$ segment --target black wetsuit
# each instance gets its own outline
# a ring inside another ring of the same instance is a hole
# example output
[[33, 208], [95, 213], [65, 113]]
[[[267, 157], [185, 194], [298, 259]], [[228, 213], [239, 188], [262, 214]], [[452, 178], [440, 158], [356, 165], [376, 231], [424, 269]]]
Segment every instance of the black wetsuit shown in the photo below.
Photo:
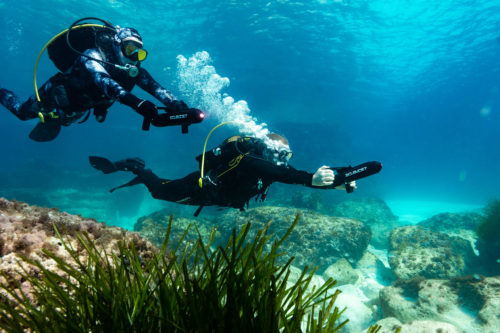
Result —
[[243, 209], [250, 199], [257, 195], [265, 195], [269, 186], [274, 182], [280, 182], [290, 184], [297, 184], [312, 187], [312, 173], [297, 170], [290, 166], [277, 165], [260, 158], [256, 158], [248, 155], [242, 158], [236, 167], [215, 178], [213, 173], [212, 175], [215, 185], [206, 180], [202, 189], [198, 184], [200, 172], [194, 172], [180, 179], [169, 181], [158, 177], [149, 169], [140, 169], [133, 171], [137, 176], [134, 184], [141, 183], [145, 184], [154, 198], [190, 205], [205, 206], [213, 205]]
[[[40, 111], [50, 111], [54, 109], [62, 111], [62, 125], [66, 126], [74, 122], [83, 116], [87, 110], [94, 109], [95, 114], [105, 115], [108, 108], [116, 101], [134, 108], [137, 103], [137, 98], [129, 92], [136, 84], [144, 90], [158, 99], [162, 103], [167, 106], [175, 99], [173, 95], [154, 80], [150, 74], [138, 64], [140, 74], [136, 77], [132, 77], [125, 71], [80, 55], [69, 70], [64, 73], [59, 73], [49, 79], [39, 90], [40, 99], [42, 102], [43, 110], [34, 95], [22, 104], [14, 93], [5, 89], [0, 89], [0, 103], [8, 109], [21, 120], [35, 119]], [[118, 59], [111, 48], [107, 49], [87, 49], [84, 54], [96, 59], [103, 60], [113, 63], [118, 63]]]

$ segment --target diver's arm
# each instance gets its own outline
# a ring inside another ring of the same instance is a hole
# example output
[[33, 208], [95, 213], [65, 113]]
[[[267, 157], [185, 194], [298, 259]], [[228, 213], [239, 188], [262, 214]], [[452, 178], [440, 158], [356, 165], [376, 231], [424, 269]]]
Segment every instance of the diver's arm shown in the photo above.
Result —
[[[318, 169], [314, 174], [304, 171], [296, 169], [289, 165], [285, 166], [283, 165], [279, 166], [264, 160], [256, 159], [250, 159], [243, 165], [264, 178], [268, 179], [272, 182], [280, 182], [288, 184], [299, 184], [307, 187], [318, 188], [324, 188], [332, 184], [334, 179], [333, 173], [328, 167], [324, 166]], [[355, 189], [357, 184], [353, 181], [349, 185]], [[343, 186], [339, 186], [334, 189], [341, 189], [346, 188]]]
[[130, 93], [123, 88], [119, 83], [112, 79], [110, 75], [101, 63], [95, 60], [91, 59], [92, 58], [99, 60], [104, 60], [99, 52], [95, 49], [89, 49], [84, 52], [84, 54], [90, 57], [81, 56], [80, 58], [85, 68], [90, 74], [96, 86], [98, 86], [108, 98], [112, 99], [117, 100], [122, 103], [121, 99], [125, 96]]
[[261, 159], [254, 159], [250, 158], [245, 162], [243, 163], [242, 167], [260, 176], [265, 179], [267, 179], [272, 182], [279, 182], [289, 184], [298, 184], [310, 187], [312, 186], [312, 182], [313, 174], [305, 171], [298, 170], [290, 166], [283, 165], [279, 166]]
[[138, 86], [153, 96], [161, 102], [166, 106], [169, 106], [172, 102], [176, 100], [173, 94], [168, 90], [160, 85], [150, 74], [146, 69], [140, 67], [140, 72], [137, 84]]
[[[133, 94], [126, 90], [117, 82], [113, 79], [100, 62], [84, 56], [81, 56], [80, 58], [85, 68], [91, 75], [96, 86], [100, 88], [109, 99], [117, 100], [121, 103], [130, 107], [140, 114], [148, 118], [156, 118], [158, 114], [156, 107], [152, 102], [138, 98]], [[83, 53], [98, 60], [103, 60], [100, 52], [94, 49], [89, 49]]]

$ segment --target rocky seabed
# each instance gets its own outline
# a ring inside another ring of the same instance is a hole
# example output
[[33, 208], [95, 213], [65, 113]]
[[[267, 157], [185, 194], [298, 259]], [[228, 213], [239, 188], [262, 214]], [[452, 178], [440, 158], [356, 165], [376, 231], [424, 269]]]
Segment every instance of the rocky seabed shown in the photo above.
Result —
[[[265, 206], [241, 212], [234, 210], [228, 211], [214, 219], [207, 217], [196, 219], [189, 217], [174, 218], [172, 237], [179, 236], [189, 224], [195, 223], [202, 236], [207, 236], [213, 227], [217, 227], [217, 236], [223, 241], [229, 238], [234, 227], [238, 228], [250, 220], [253, 226], [250, 233], [272, 221], [269, 231], [278, 237], [284, 233], [295, 218], [297, 212], [301, 214], [301, 220], [282, 247], [283, 252], [296, 258], [291, 269], [290, 280], [298, 278], [305, 263], [319, 267], [311, 285], [319, 286], [330, 277], [337, 280], [337, 286], [342, 292], [337, 299], [336, 306], [344, 310], [343, 319], [350, 319], [343, 332], [364, 332], [374, 323], [384, 326], [382, 332], [391, 332], [398, 328], [403, 332], [500, 332], [500, 276], [485, 276], [478, 273], [477, 256], [473, 231], [481, 219], [477, 214], [447, 214], [410, 226], [397, 225], [397, 219], [383, 201], [371, 199], [366, 201], [345, 202], [336, 209], [336, 216], [288, 207]], [[77, 246], [76, 234], [86, 232], [97, 245], [108, 253], [116, 252], [118, 240], [131, 239], [145, 259], [156, 250], [155, 244], [161, 243], [169, 218], [169, 211], [159, 211], [138, 220], [132, 232], [116, 227], [109, 227], [95, 220], [60, 212], [56, 209], [43, 208], [0, 198], [0, 268], [4, 274], [0, 279], [20, 282], [21, 289], [29, 294], [29, 286], [19, 280], [19, 253], [40, 261], [57, 272], [56, 264], [40, 251], [45, 248], [64, 257], [66, 252], [54, 230], [55, 225], [66, 243]], [[31, 274], [39, 274], [34, 269]]]

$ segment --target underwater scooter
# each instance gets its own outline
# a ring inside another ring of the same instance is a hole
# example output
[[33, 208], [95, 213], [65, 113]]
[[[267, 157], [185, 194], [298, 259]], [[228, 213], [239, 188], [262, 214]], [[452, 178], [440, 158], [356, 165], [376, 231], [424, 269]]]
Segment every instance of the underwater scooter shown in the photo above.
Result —
[[371, 161], [352, 167], [353, 166], [343, 167], [329, 167], [334, 172], [335, 176], [333, 184], [326, 186], [317, 188], [327, 189], [331, 189], [345, 184], [345, 188], [347, 193], [353, 192], [354, 188], [349, 185], [350, 182], [373, 175], [379, 172], [382, 168], [382, 164], [377, 161]]
[[172, 126], [181, 125], [182, 133], [184, 134], [188, 133], [188, 126], [195, 123], [200, 123], [205, 118], [205, 114], [201, 110], [194, 108], [179, 108], [174, 111], [167, 111], [171, 108], [165, 107], [157, 107], [158, 110], [164, 110], [168, 112], [159, 114], [158, 118], [154, 120], [144, 117], [142, 129], [146, 131], [149, 130], [151, 123], [153, 126], [160, 127]]

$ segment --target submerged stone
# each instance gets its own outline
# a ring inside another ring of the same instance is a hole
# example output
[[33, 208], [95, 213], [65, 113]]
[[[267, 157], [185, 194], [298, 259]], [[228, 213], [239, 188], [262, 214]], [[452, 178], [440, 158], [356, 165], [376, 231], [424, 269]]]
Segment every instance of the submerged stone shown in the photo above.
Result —
[[476, 257], [469, 242], [457, 236], [450, 236], [444, 233], [435, 232], [416, 226], [407, 226], [396, 229], [392, 232], [391, 237], [389, 262], [392, 269], [397, 278], [404, 279], [408, 279], [419, 276], [427, 278], [447, 278], [459, 276], [470, 272]]
[[[65, 274], [58, 266], [55, 261], [41, 251], [48, 250], [69, 263], [77, 267], [76, 263], [66, 250], [54, 229], [55, 226], [65, 243], [77, 250], [80, 262], [86, 262], [87, 254], [77, 239], [77, 235], [85, 233], [99, 250], [104, 250], [110, 258], [114, 254], [119, 252], [118, 243], [123, 240], [132, 242], [142, 258], [149, 259], [157, 250], [152, 244], [134, 232], [130, 232], [118, 227], [107, 227], [104, 223], [100, 223], [93, 219], [87, 219], [77, 215], [73, 215], [51, 208], [31, 206], [23, 202], [9, 201], [0, 197], [0, 270], [3, 274], [0, 278], [1, 283], [7, 280], [14, 286], [20, 283], [24, 292], [30, 295], [31, 288], [27, 281], [21, 281], [19, 261], [28, 274], [41, 277], [37, 268], [20, 261], [20, 254], [42, 263], [44, 267], [58, 274]], [[0, 297], [10, 297], [1, 294]]]
[[404, 281], [400, 280], [392, 286], [382, 289], [380, 293], [380, 303], [384, 316], [396, 318], [403, 323], [410, 323], [416, 320], [427, 320], [450, 323], [466, 332], [497, 332], [500, 324], [500, 277], [486, 277], [479, 281], [471, 276], [444, 280], [425, 279], [421, 278]]
[[358, 273], [354, 270], [349, 262], [346, 259], [342, 258], [336, 262], [328, 267], [324, 272], [322, 276], [326, 281], [329, 277], [337, 281], [337, 286], [348, 284], [355, 284], [359, 277]]
[[332, 213], [336, 216], [346, 217], [359, 220], [371, 228], [372, 234], [371, 244], [377, 248], [388, 248], [391, 231], [399, 226], [398, 221], [398, 217], [394, 215], [386, 203], [382, 200], [374, 198], [360, 198], [362, 199], [344, 201], [336, 205]]
[[290, 257], [295, 257], [293, 264], [299, 267], [306, 265], [318, 266], [318, 272], [322, 272], [329, 266], [342, 258], [352, 263], [357, 262], [362, 256], [368, 245], [371, 235], [369, 228], [359, 221], [351, 219], [320, 214], [309, 210], [300, 210], [286, 207], [264, 206], [265, 207], [252, 208], [243, 212], [231, 211], [224, 214], [212, 221], [212, 225], [216, 225], [224, 240], [231, 236], [233, 227], [240, 228], [249, 221], [253, 224], [248, 238], [253, 239], [256, 230], [263, 227], [272, 220], [269, 231], [277, 237], [282, 237], [294, 221], [297, 213], [301, 213], [300, 220], [285, 242], [281, 245], [281, 249], [285, 254], [284, 260]]

